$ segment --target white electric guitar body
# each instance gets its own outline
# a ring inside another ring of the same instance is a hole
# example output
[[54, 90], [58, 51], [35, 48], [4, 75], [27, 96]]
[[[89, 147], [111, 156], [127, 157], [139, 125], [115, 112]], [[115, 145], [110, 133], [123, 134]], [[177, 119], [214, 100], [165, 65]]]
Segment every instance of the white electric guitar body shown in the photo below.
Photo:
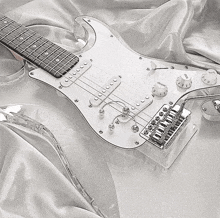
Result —
[[[54, 67], [50, 67], [50, 70], [57, 70], [54, 75], [41, 68], [34, 69], [29, 71], [29, 76], [33, 79], [38, 80], [49, 85], [57, 90], [69, 99], [79, 111], [97, 135], [107, 142], [121, 148], [128, 149], [137, 149], [165, 168], [169, 168], [174, 161], [197, 130], [195, 126], [190, 124], [190, 119], [191, 113], [190, 109], [181, 104], [185, 98], [204, 94], [209, 95], [215, 94], [216, 87], [220, 86], [220, 75], [214, 70], [208, 71], [192, 67], [164, 62], [147, 58], [139, 55], [129, 49], [119, 41], [115, 34], [100, 22], [92, 18], [84, 17], [80, 17], [76, 20], [85, 32], [85, 45], [81, 52], [72, 57], [77, 59], [73, 66], [70, 66], [65, 72], [59, 73], [59, 69], [68, 65], [71, 59], [62, 64], [66, 56], [59, 57], [59, 52], [50, 59]], [[11, 46], [14, 39], [7, 39], [7, 42], [3, 40], [15, 30], [13, 30], [1, 38], [3, 44], [23, 56], [29, 61], [34, 60], [33, 63], [40, 67], [44, 61], [43, 55], [50, 56], [50, 50], [42, 50], [41, 53], [35, 54], [35, 58], [31, 57], [39, 46], [35, 41], [40, 40], [35, 38], [27, 47], [19, 48], [22, 44], [22, 34], [16, 36], [19, 44]], [[4, 29], [4, 22], [7, 18], [0, 18]], [[29, 51], [30, 57], [24, 52], [28, 49], [33, 49]], [[49, 63], [47, 62], [43, 67], [47, 67]], [[63, 49], [60, 53], [64, 53]], [[13, 28], [16, 29], [16, 24]], [[38, 57], [40, 61], [36, 60]]]

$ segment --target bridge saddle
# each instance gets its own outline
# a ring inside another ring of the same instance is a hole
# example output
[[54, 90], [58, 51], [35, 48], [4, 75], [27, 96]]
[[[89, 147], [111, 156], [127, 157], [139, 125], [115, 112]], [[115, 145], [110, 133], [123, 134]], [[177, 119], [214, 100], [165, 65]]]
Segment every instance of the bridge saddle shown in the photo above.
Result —
[[179, 105], [172, 106], [170, 105], [163, 105], [162, 107], [154, 116], [141, 132], [140, 135], [142, 137], [148, 141], [152, 144], [160, 149], [165, 149], [169, 147], [180, 131], [188, 122], [190, 117], [191, 112], [186, 109], [184, 109], [180, 112], [179, 113], [180, 107]]

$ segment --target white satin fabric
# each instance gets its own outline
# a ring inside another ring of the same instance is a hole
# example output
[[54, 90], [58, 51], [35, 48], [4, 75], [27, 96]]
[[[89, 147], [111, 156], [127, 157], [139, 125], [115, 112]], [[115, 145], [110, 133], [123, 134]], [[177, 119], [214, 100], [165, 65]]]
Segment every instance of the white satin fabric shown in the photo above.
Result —
[[[132, 49], [144, 55], [169, 61], [192, 65], [205, 68], [212, 68], [220, 70], [220, 45], [219, 41], [220, 33], [220, 4], [218, 0], [88, 0], [19, 0], [0, 0], [0, 12], [21, 23], [35, 30], [52, 41], [60, 44], [72, 52], [80, 50], [81, 46], [74, 35], [75, 27], [74, 18], [80, 15], [88, 15], [96, 18], [104, 22], [117, 32]], [[7, 125], [0, 124], [0, 216], [9, 218], [32, 217], [40, 218], [55, 217], [98, 217], [90, 206], [70, 183], [66, 177], [58, 158], [44, 138], [24, 128], [16, 127], [11, 128]], [[49, 126], [61, 142], [66, 152], [74, 171], [85, 186], [87, 191], [94, 197], [100, 209], [110, 217], [120, 217], [117, 202], [117, 198], [112, 177], [105, 157], [100, 157], [100, 146], [96, 145], [96, 141], [86, 137], [82, 131], [78, 131], [78, 126], [72, 123], [68, 129], [65, 124], [60, 124], [53, 118], [49, 116], [48, 119], [41, 119], [42, 122], [49, 122]], [[35, 103], [44, 104], [46, 100], [45, 94], [39, 85], [27, 84], [23, 91], [15, 89], [19, 84], [19, 80], [10, 85], [1, 83], [0, 90], [0, 105], [19, 103]], [[0, 60], [0, 76], [11, 75], [18, 71], [23, 64], [15, 60], [13, 55], [1, 45]], [[60, 100], [63, 104], [57, 105], [55, 94], [50, 93], [46, 95], [50, 102], [47, 106], [55, 114], [59, 114], [56, 107], [60, 109], [68, 104], [64, 100]], [[70, 129], [74, 129], [74, 137], [72, 138]], [[64, 129], [60, 131], [60, 125], [65, 125]], [[71, 115], [71, 111], [66, 111], [67, 115]], [[32, 118], [40, 119], [36, 114]], [[43, 109], [39, 113], [46, 113]]]

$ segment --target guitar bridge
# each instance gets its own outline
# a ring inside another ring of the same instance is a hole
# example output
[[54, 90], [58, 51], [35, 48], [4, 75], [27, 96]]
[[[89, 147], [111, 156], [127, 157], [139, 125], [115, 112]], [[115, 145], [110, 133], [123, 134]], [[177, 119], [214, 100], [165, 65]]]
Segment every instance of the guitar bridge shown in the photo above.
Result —
[[167, 149], [172, 143], [178, 134], [184, 126], [188, 123], [190, 116], [191, 112], [185, 109], [184, 109], [180, 112], [179, 113], [180, 107], [179, 105], [175, 105], [174, 107], [167, 105], [163, 105], [163, 106], [155, 115], [145, 127], [141, 132], [140, 135], [142, 137], [152, 144], [160, 149]]

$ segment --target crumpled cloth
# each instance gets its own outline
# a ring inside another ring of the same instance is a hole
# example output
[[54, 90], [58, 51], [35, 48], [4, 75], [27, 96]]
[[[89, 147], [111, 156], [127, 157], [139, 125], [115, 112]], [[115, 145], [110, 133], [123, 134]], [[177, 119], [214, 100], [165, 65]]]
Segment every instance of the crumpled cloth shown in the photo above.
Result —
[[[220, 45], [219, 41], [220, 31], [220, 2], [216, 0], [125, 0], [67, 0], [63, 1], [55, 0], [9, 0], [0, 0], [0, 12], [20, 23], [33, 29], [54, 42], [62, 45], [72, 52], [81, 50], [82, 46], [75, 35], [75, 18], [80, 15], [88, 15], [94, 17], [107, 24], [118, 33], [123, 40], [134, 50], [143, 55], [172, 62], [192, 65], [208, 69], [213, 68], [219, 71], [220, 55]], [[0, 142], [0, 216], [5, 217], [97, 217], [92, 209], [70, 185], [61, 172], [59, 166], [53, 167], [57, 157], [50, 158], [37, 152], [34, 148], [39, 139], [33, 134], [29, 134], [28, 131], [23, 133], [23, 139], [19, 136], [18, 131], [13, 131], [5, 126], [0, 124], [1, 137]], [[21, 68], [22, 62], [16, 60], [9, 50], [1, 46], [0, 59], [0, 77], [13, 74]], [[110, 173], [104, 174], [111, 185], [99, 190], [94, 184], [90, 187], [94, 194], [100, 198], [98, 202], [103, 202], [110, 208], [112, 204], [108, 204], [108, 195], [103, 195], [102, 190], [113, 190], [114, 211], [109, 213], [110, 217], [119, 217], [113, 182]], [[94, 165], [89, 169], [95, 171], [100, 170], [100, 175], [107, 169]], [[9, 94], [6, 101], [0, 100], [0, 104], [14, 104]], [[80, 175], [85, 181], [88, 175]], [[5, 90], [0, 87], [1, 96]], [[102, 184], [101, 175], [97, 180]], [[105, 207], [104, 212], [108, 211], [108, 207]], [[93, 161], [97, 158], [95, 154]]]
[[76, 217], [82, 218], [83, 217], [99, 217], [94, 212], [90, 206], [80, 194], [72, 186], [64, 176], [61, 176], [60, 171], [63, 172], [62, 167], [57, 159], [56, 154], [47, 140], [31, 131], [17, 127], [1, 125], [0, 138], [0, 158], [1, 162], [0, 187], [0, 217], [4, 218], [9, 217], [13, 218], [22, 217]]

